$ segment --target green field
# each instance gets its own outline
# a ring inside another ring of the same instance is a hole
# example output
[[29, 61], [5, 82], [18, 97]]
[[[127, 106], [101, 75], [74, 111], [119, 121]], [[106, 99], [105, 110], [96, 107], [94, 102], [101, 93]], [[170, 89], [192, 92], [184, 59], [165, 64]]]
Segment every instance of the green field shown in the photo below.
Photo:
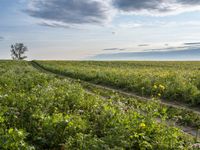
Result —
[[[118, 150], [126, 149], [135, 150], [149, 150], [153, 149], [164, 150], [179, 150], [194, 149], [194, 144], [199, 142], [199, 138], [181, 130], [180, 125], [198, 130], [200, 126], [200, 118], [199, 114], [192, 110], [162, 105], [158, 99], [161, 98], [167, 101], [177, 101], [198, 107], [200, 102], [200, 62], [96, 62], [39, 61], [35, 62], [18, 61], [0, 61], [0, 145], [0, 149], [53, 149], [84, 149], [99, 150], [104, 149], [109, 150], [113, 149]], [[146, 96], [153, 97], [151, 101], [146, 101], [124, 95], [113, 90], [107, 90], [82, 81], [89, 81], [93, 83], [113, 87], [140, 95], [141, 97]]]
[[59, 73], [72, 77], [99, 84], [106, 85], [132, 92], [142, 96], [157, 97], [172, 101], [177, 101], [185, 103], [192, 105], [200, 105], [200, 62], [81, 62], [53, 61], [37, 62], [47, 69]]

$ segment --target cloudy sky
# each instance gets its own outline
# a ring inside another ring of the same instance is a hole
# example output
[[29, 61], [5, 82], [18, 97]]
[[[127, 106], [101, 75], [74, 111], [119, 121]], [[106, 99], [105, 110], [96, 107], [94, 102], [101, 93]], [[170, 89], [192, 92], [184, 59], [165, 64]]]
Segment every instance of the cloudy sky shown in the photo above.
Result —
[[0, 7], [0, 59], [6, 59], [10, 58], [10, 45], [17, 42], [23, 42], [29, 49], [28, 55], [29, 59], [80, 59], [95, 58], [95, 56], [115, 53], [117, 54], [131, 52], [162, 51], [174, 51], [187, 49], [187, 53], [192, 46], [191, 54], [200, 47], [200, 0], [0, 0]]

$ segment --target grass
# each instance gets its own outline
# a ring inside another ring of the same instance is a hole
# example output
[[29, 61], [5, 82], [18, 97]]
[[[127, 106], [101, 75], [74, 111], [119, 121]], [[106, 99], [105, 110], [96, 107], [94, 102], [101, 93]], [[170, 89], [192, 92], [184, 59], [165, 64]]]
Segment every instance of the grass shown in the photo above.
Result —
[[[88, 93], [81, 84], [71, 81], [67, 79], [57, 78], [53, 75], [42, 73], [32, 67], [28, 62], [8, 61], [0, 61], [0, 110], [0, 149], [163, 149], [189, 149], [197, 142], [192, 136], [185, 134], [177, 128], [173, 126], [170, 127], [166, 124], [163, 112], [158, 111], [160, 105], [156, 101], [148, 104], [142, 104], [144, 108], [148, 108], [148, 113], [144, 115], [138, 111], [140, 110], [131, 106], [135, 106], [130, 103], [130, 108], [126, 109], [127, 105], [125, 101], [118, 97], [112, 97], [108, 100], [103, 99], [100, 94], [96, 93], [95, 95]], [[163, 121], [159, 123], [155, 120], [159, 114]]]
[[200, 62], [94, 62], [58, 61], [37, 61], [40, 65], [47, 69], [56, 73], [59, 73], [74, 78], [92, 82], [94, 83], [111, 86], [127, 91], [133, 92], [137, 94], [142, 96], [157, 97], [170, 101], [178, 101], [189, 105], [198, 106], [200, 103]]

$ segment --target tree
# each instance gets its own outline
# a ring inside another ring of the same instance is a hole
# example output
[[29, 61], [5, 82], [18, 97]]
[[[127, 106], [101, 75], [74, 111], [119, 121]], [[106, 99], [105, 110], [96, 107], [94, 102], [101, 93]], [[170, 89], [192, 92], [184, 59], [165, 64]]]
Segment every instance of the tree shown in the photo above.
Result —
[[28, 52], [28, 48], [22, 43], [16, 43], [15, 45], [11, 45], [11, 55], [14, 61], [15, 60], [23, 60], [27, 58], [27, 56], [22, 56], [24, 55], [27, 50]]

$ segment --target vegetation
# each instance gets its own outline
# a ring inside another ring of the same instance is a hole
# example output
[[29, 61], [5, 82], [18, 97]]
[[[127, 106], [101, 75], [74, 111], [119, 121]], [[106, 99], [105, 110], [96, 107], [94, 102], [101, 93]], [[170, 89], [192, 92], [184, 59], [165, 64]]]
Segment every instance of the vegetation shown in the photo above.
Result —
[[[158, 149], [165, 150], [172, 149], [193, 149], [196, 145], [194, 140], [190, 135], [186, 135], [177, 128], [173, 126], [169, 127], [165, 122], [165, 109], [156, 110], [154, 109], [160, 106], [157, 100], [142, 104], [144, 108], [148, 109], [144, 115], [140, 108], [132, 107], [134, 99], [127, 109], [126, 101], [120, 98], [114, 98], [104, 99], [97, 93], [94, 95], [87, 92], [79, 83], [60, 78], [56, 78], [52, 75], [40, 73], [26, 62], [22, 61], [0, 61], [0, 110], [0, 149], [137, 149]], [[161, 121], [159, 124], [156, 117], [161, 116]]]
[[177, 101], [189, 104], [190, 105], [200, 105], [200, 62], [78, 62], [56, 61], [38, 61], [38, 63], [46, 69], [58, 73], [71, 77], [100, 84], [116, 87], [128, 91], [133, 92], [141, 96], [160, 97], [160, 98], [172, 101]]
[[[170, 106], [162, 105], [157, 100], [157, 105], [151, 105], [152, 110], [153, 109], [159, 112], [158, 118], [165, 118], [167, 121], [173, 123], [171, 124], [176, 124], [180, 126], [191, 127], [195, 129], [196, 130], [200, 129], [200, 117], [199, 113], [197, 113], [191, 110], [189, 110], [182, 108], [174, 107]], [[131, 107], [135, 109], [138, 109], [143, 112], [147, 114], [148, 110], [149, 112], [149, 107], [147, 107], [149, 103], [151, 104], [151, 101], [145, 101], [141, 99], [137, 99], [130, 96], [125, 95], [118, 92], [106, 89], [106, 90], [84, 82], [85, 83], [81, 83], [85, 89], [86, 89], [93, 93], [96, 93], [102, 97], [109, 99], [111, 98], [114, 100], [122, 102], [125, 104], [127, 108]], [[164, 113], [161, 112], [164, 110]]]
[[27, 53], [28, 49], [26, 46], [25, 47], [23, 43], [16, 43], [15, 45], [11, 45], [11, 55], [14, 60], [23, 60], [27, 58], [27, 56], [23, 56], [25, 53], [26, 51]]

